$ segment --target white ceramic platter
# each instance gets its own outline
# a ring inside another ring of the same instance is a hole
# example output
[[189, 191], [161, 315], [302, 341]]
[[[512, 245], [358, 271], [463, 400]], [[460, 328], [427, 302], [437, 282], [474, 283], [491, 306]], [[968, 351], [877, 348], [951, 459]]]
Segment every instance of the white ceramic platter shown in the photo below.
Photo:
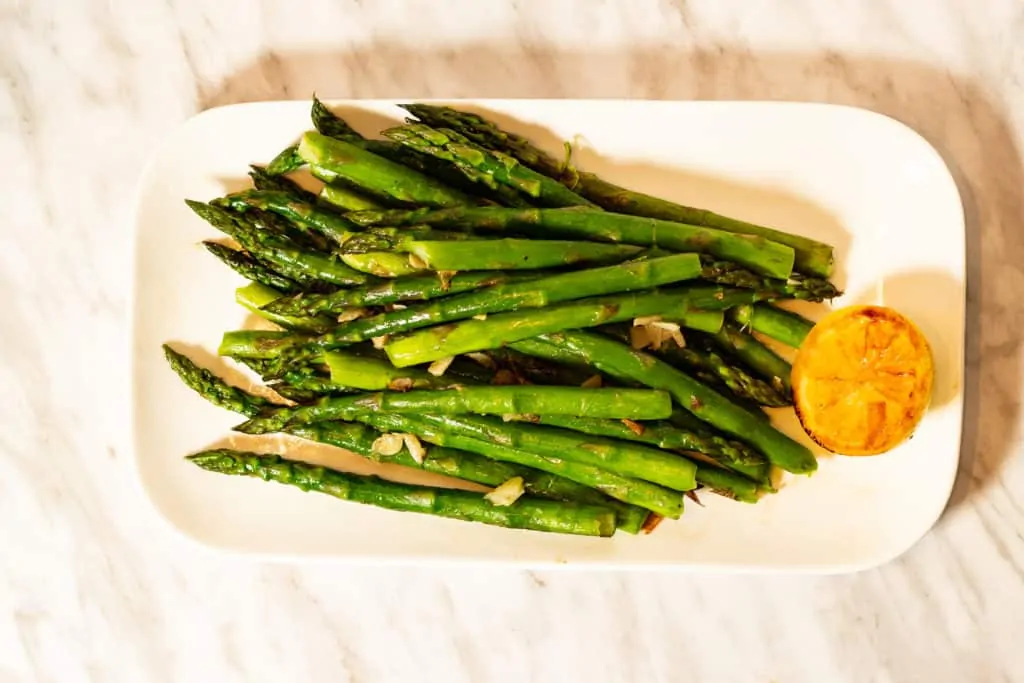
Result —
[[[817, 104], [739, 102], [550, 101], [463, 101], [457, 105], [491, 114], [498, 122], [556, 152], [562, 140], [574, 141], [573, 164], [624, 185], [671, 199], [828, 241], [837, 247], [837, 281], [847, 293], [833, 304], [878, 303], [896, 307], [918, 323], [934, 348], [936, 375], [933, 405], [911, 440], [884, 456], [869, 458], [823, 457], [815, 476], [787, 479], [782, 491], [752, 506], [704, 495], [702, 508], [690, 503], [681, 521], [662, 523], [652, 535], [590, 539], [502, 529], [352, 504], [280, 485], [204, 472], [182, 459], [184, 455], [219, 443], [284, 451], [296, 457], [363, 472], [383, 470], [342, 451], [285, 440], [231, 437], [230, 427], [241, 418], [210, 405], [181, 384], [164, 363], [160, 344], [170, 341], [213, 370], [240, 372], [214, 355], [222, 332], [243, 326], [249, 317], [232, 299], [240, 279], [204, 251], [199, 241], [218, 235], [188, 210], [183, 198], [207, 199], [247, 186], [247, 165], [266, 162], [310, 126], [307, 101], [246, 104], [207, 111], [193, 118], [166, 139], [142, 178], [137, 205], [133, 335], [134, 422], [137, 466], [141, 481], [156, 508], [178, 530], [203, 544], [235, 552], [282, 558], [315, 557], [378, 562], [477, 562], [739, 570], [841, 572], [873, 566], [904, 552], [933, 525], [948, 499], [957, 466], [961, 433], [965, 284], [963, 214], [956, 186], [938, 154], [917, 134], [894, 120], [864, 110]], [[392, 101], [352, 101], [333, 105], [362, 132], [372, 134], [403, 117]], [[788, 411], [776, 411], [779, 426], [806, 442]], [[824, 306], [802, 306], [801, 311], [819, 317]]]

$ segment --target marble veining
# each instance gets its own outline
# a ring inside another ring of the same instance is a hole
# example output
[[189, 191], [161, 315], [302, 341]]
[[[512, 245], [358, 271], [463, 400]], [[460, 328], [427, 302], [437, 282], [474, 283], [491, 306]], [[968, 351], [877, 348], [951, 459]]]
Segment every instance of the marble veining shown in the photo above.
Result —
[[[1023, 305], [1024, 6], [1012, 0], [848, 3], [651, 0], [593, 3], [580, 0], [491, 2], [407, 0], [290, 3], [10, 0], [0, 6], [0, 158], [5, 159], [0, 286], [5, 298], [0, 354], [0, 681], [434, 681], [632, 681], [791, 682], [1024, 681], [1024, 511], [1020, 424]], [[666, 573], [531, 572], [490, 568], [383, 568], [255, 563], [210, 553], [175, 537], [146, 504], [135, 484], [131, 464], [127, 351], [132, 192], [147, 155], [167, 132], [198, 110], [231, 102], [307, 97], [314, 89], [323, 97], [601, 97], [812, 100], [857, 105], [888, 114], [916, 128], [940, 151], [957, 179], [967, 212], [969, 289], [966, 429], [957, 491], [937, 527], [905, 555], [885, 567], [842, 577], [731, 576]]]

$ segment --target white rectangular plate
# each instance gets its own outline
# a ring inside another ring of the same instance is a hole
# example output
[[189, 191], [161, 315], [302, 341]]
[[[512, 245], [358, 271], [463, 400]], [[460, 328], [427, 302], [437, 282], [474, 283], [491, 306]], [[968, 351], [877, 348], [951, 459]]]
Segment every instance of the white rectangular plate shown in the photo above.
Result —
[[[961, 430], [965, 284], [963, 216], [957, 189], [940, 157], [920, 136], [894, 120], [863, 110], [818, 104], [733, 102], [559, 101], [475, 101], [456, 104], [491, 114], [501, 123], [557, 153], [562, 140], [574, 141], [573, 164], [628, 187], [827, 241], [837, 246], [838, 282], [847, 293], [833, 304], [874, 303], [892, 305], [920, 324], [933, 349], [937, 366], [933, 405], [911, 440], [886, 455], [870, 458], [823, 457], [815, 476], [788, 479], [780, 492], [753, 506], [704, 495], [704, 508], [690, 503], [681, 521], [664, 521], [652, 535], [591, 539], [508, 530], [352, 504], [276, 484], [207, 473], [186, 462], [182, 456], [218, 443], [252, 446], [360, 472], [396, 473], [337, 450], [285, 440], [231, 437], [230, 427], [241, 418], [212, 406], [183, 386], [165, 364], [160, 344], [170, 341], [216, 372], [230, 367], [213, 355], [223, 331], [242, 327], [248, 315], [232, 301], [240, 279], [204, 251], [199, 241], [218, 235], [186, 208], [183, 198], [207, 199], [247, 186], [247, 164], [266, 162], [310, 126], [307, 101], [246, 104], [206, 111], [186, 123], [164, 142], [142, 179], [136, 214], [137, 245], [134, 314], [134, 420], [137, 466], [143, 486], [159, 511], [183, 534], [215, 548], [274, 557], [322, 557], [369, 561], [482, 561], [516, 563], [835, 572], [867, 568], [897, 556], [923, 535], [938, 518], [948, 498], [957, 466]], [[370, 135], [403, 117], [392, 101], [334, 102], [359, 130]], [[788, 411], [775, 411], [781, 428], [806, 442]], [[800, 309], [821, 316], [823, 305]]]

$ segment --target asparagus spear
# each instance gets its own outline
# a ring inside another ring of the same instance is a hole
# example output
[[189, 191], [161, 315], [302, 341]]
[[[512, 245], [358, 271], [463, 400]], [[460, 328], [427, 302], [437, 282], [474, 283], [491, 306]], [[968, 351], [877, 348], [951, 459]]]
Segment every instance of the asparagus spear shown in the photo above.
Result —
[[229, 385], [211, 372], [198, 366], [187, 357], [165, 344], [162, 346], [166, 360], [171, 368], [182, 380], [186, 385], [215, 405], [250, 417], [255, 416], [260, 410], [273, 404], [265, 398], [254, 395]]
[[576, 433], [562, 429], [526, 423], [508, 422], [481, 416], [428, 414], [417, 418], [447, 431], [468, 437], [538, 454], [602, 468], [610, 472], [658, 484], [677, 491], [686, 491], [695, 488], [695, 465], [675, 454], [641, 444]]
[[[256, 190], [265, 191], [283, 192], [293, 195], [296, 199], [312, 203], [317, 200], [317, 195], [303, 188], [296, 182], [282, 175], [272, 175], [263, 168], [251, 164], [249, 175], [252, 180]], [[366, 207], [367, 210], [382, 207]]]
[[280, 299], [267, 307], [269, 311], [286, 315], [315, 315], [323, 313], [339, 313], [350, 307], [374, 306], [402, 302], [430, 300], [502, 284], [527, 281], [539, 277], [536, 273], [515, 274], [510, 273], [477, 272], [473, 273], [460, 273], [446, 278], [434, 273], [409, 276], [374, 284], [359, 288], [343, 289], [328, 294], [308, 293]]
[[325, 333], [337, 325], [331, 319], [322, 316], [314, 317], [294, 317], [284, 316], [265, 311], [262, 307], [282, 296], [282, 292], [258, 283], [253, 282], [246, 286], [236, 289], [235, 294], [236, 302], [252, 312], [284, 328], [299, 330], [320, 334]]
[[288, 433], [313, 441], [343, 448], [377, 462], [394, 464], [423, 470], [489, 486], [497, 486], [515, 477], [521, 477], [526, 493], [544, 498], [608, 507], [615, 512], [618, 528], [632, 534], [638, 533], [649, 514], [647, 510], [612, 499], [592, 488], [556, 475], [483, 457], [475, 453], [432, 445], [422, 457], [422, 463], [413, 457], [405, 445], [396, 455], [383, 456], [374, 451], [373, 444], [382, 433], [360, 423], [331, 422], [312, 425], [303, 425], [288, 429]]
[[226, 205], [243, 212], [251, 208], [273, 212], [305, 228], [317, 231], [337, 245], [343, 244], [352, 234], [353, 230], [358, 229], [352, 223], [336, 213], [319, 208], [313, 203], [299, 199], [289, 193], [277, 191], [246, 190], [228, 195], [213, 204], [218, 205]]
[[570, 387], [504, 386], [467, 386], [446, 390], [416, 390], [408, 392], [378, 392], [348, 397], [325, 397], [313, 405], [294, 408], [273, 408], [237, 427], [237, 431], [252, 434], [277, 432], [289, 424], [299, 424], [351, 418], [355, 415], [367, 412], [458, 414], [468, 413], [498, 415], [519, 414], [562, 414], [623, 419], [660, 419], [671, 415], [671, 399], [666, 392], [637, 389], [590, 389]]
[[703, 256], [701, 278], [722, 285], [776, 292], [776, 296], [771, 298], [805, 300], [815, 302], [830, 300], [842, 293], [827, 279], [808, 276], [794, 271], [787, 280], [766, 278], [731, 262], [716, 260], [711, 257]]
[[536, 200], [542, 205], [559, 207], [593, 205], [558, 182], [525, 167], [509, 156], [480, 148], [454, 131], [434, 129], [420, 124], [408, 124], [383, 131], [385, 137], [416, 150], [452, 163], [470, 179], [492, 189], [502, 186], [508, 186]]
[[738, 306], [730, 312], [735, 321], [744, 327], [767, 336], [795, 348], [799, 348], [813, 327], [815, 323], [794, 312], [783, 310], [768, 304]]
[[[243, 330], [228, 331], [223, 335], [221, 343], [218, 348], [218, 355], [241, 359], [272, 361], [277, 359], [282, 354], [283, 350], [306, 343], [312, 338], [289, 331]], [[267, 362], [266, 367], [267, 373], [262, 373], [266, 378], [274, 364]]]
[[390, 279], [409, 276], [423, 272], [425, 269], [412, 264], [407, 256], [403, 254], [381, 251], [358, 253], [346, 253], [341, 255], [342, 261], [350, 267], [358, 271], [373, 275], [377, 277]]
[[[660, 315], [683, 324], [705, 326], [709, 317], [715, 317], [714, 309], [726, 302], [693, 288], [687, 292], [665, 291], [651, 291], [569, 301], [537, 310], [522, 310], [491, 316], [484, 320], [462, 320], [451, 325], [434, 327], [413, 332], [386, 344], [385, 349], [394, 366], [403, 367], [469, 352], [496, 348], [538, 335], [569, 329], [593, 327], [650, 315]], [[320, 338], [337, 339], [337, 332]], [[715, 328], [721, 324], [716, 317], [711, 323]]]
[[[714, 388], [721, 388], [729, 395], [756, 405], [775, 407], [791, 405], [791, 399], [767, 382], [751, 375], [744, 369], [733, 364], [712, 349], [699, 349], [690, 344], [684, 348], [670, 342], [657, 349], [651, 349], [647, 351]], [[621, 325], [612, 325], [602, 328], [602, 331], [625, 343], [630, 343], [630, 329]]]
[[[547, 385], [580, 386], [593, 379], [596, 374], [592, 368], [572, 363], [553, 362], [525, 354], [508, 347], [488, 350], [484, 355], [489, 359], [488, 363], [497, 371], [490, 381], [494, 383], [509, 382]], [[508, 372], [501, 373], [502, 369]]]
[[462, 241], [450, 240], [439, 241], [418, 239], [415, 235], [402, 234], [388, 241], [387, 247], [392, 250], [409, 254], [427, 267], [434, 270], [508, 270], [552, 268], [568, 266], [590, 266], [620, 263], [639, 253], [642, 248], [629, 245], [615, 245], [575, 241], [507, 239], [466, 240]]
[[311, 280], [338, 285], [362, 284], [368, 282], [370, 276], [351, 269], [324, 255], [294, 248], [276, 235], [254, 229], [223, 209], [196, 201], [186, 200], [186, 204], [198, 215], [215, 227], [236, 240], [259, 261], [270, 263], [278, 273], [300, 282]]
[[583, 358], [603, 372], [613, 376], [638, 381], [650, 387], [663, 389], [672, 394], [678, 404], [701, 420], [726, 433], [752, 445], [763, 453], [773, 465], [794, 473], [811, 473], [817, 468], [816, 460], [809, 450], [773, 428], [767, 421], [733, 404], [719, 394], [653, 356], [632, 349], [603, 335], [582, 331], [542, 336], [542, 341], [559, 345]]
[[400, 511], [409, 511], [512, 528], [561, 533], [611, 537], [615, 528], [615, 513], [606, 507], [523, 497], [508, 506], [493, 505], [480, 494], [464, 491], [410, 485], [387, 481], [377, 477], [344, 473], [298, 461], [287, 460], [278, 455], [268, 455], [224, 449], [214, 449], [187, 456], [190, 461], [206, 470], [226, 474], [252, 476], [330, 495], [342, 499]]
[[791, 247], [756, 236], [738, 234], [716, 229], [629, 215], [609, 213], [579, 207], [564, 209], [516, 209], [488, 207], [456, 207], [437, 211], [407, 211], [399, 210], [351, 213], [349, 218], [362, 226], [432, 225], [438, 227], [484, 233], [516, 232], [545, 239], [556, 237], [657, 247], [679, 252], [698, 252], [737, 263], [769, 277], [785, 279], [792, 273], [794, 253]]
[[460, 379], [443, 376], [437, 376], [415, 368], [395, 368], [385, 359], [361, 356], [351, 353], [346, 350], [335, 350], [326, 352], [321, 356], [329, 369], [333, 381], [365, 391], [379, 391], [383, 390], [400, 391], [428, 389], [443, 389], [452, 388], [460, 384]]
[[496, 357], [486, 357], [487, 366], [456, 357], [441, 376], [415, 368], [396, 368], [385, 358], [368, 357], [354, 353], [349, 349], [338, 349], [322, 353], [322, 359], [329, 369], [332, 379], [337, 383], [367, 391], [378, 391], [382, 390], [405, 391], [416, 389], [440, 389], [455, 388], [464, 384], [491, 384], [502, 385], [527, 383], [502, 381], [506, 378], [501, 371], [509, 371], [517, 377], [521, 375], [529, 377], [543, 376], [546, 381], [535, 382], [544, 385], [554, 384], [574, 387], [580, 385], [592, 376], [593, 372], [575, 368], [567, 368], [544, 362], [503, 348]]
[[409, 204], [445, 207], [471, 203], [471, 197], [427, 176], [367, 151], [355, 144], [327, 137], [315, 132], [306, 132], [298, 145], [298, 154], [308, 163], [325, 169], [367, 193]]
[[492, 150], [509, 154], [527, 167], [550, 177], [558, 179], [583, 196], [610, 211], [690, 224], [703, 225], [731, 232], [761, 236], [771, 241], [792, 247], [795, 252], [795, 265], [798, 270], [823, 278], [830, 277], [833, 269], [832, 247], [818, 241], [724, 216], [708, 211], [678, 204], [624, 188], [603, 180], [594, 174], [579, 172], [542, 151], [523, 137], [503, 131], [493, 123], [477, 115], [432, 105], [402, 105], [408, 111], [428, 125], [456, 130], [477, 144]]
[[791, 368], [790, 364], [761, 342], [732, 324], [724, 324], [719, 332], [712, 334], [713, 341], [724, 350], [738, 358], [757, 374], [768, 381], [786, 396], [791, 395], [791, 386], [790, 382]]
[[365, 139], [345, 121], [330, 110], [314, 95], [312, 99], [311, 111], [310, 113], [312, 122], [316, 130], [323, 135], [341, 140], [360, 141]]
[[269, 382], [267, 386], [283, 397], [296, 403], [306, 405], [313, 403], [326, 396], [340, 395], [358, 393], [358, 390], [344, 386], [334, 382], [328, 377], [324, 377], [314, 374], [306, 374], [293, 371], [287, 371], [279, 379]]
[[207, 240], [202, 243], [206, 249], [224, 263], [248, 280], [261, 284], [287, 294], [298, 292], [300, 288], [298, 284], [278, 274], [262, 265], [246, 253], [216, 242]]
[[320, 189], [319, 197], [323, 202], [347, 211], [355, 211], [378, 210], [384, 208], [381, 204], [357, 191], [338, 184], [326, 184]]
[[266, 166], [265, 171], [268, 175], [275, 176], [281, 176], [299, 169], [306, 163], [298, 154], [298, 149], [296, 145], [290, 145], [283, 150]]
[[[699, 269], [699, 262], [695, 255], [681, 254], [663, 258], [559, 274], [546, 277], [508, 283], [358, 320], [341, 325], [336, 331], [322, 336], [302, 352], [292, 350], [291, 360], [318, 355], [322, 350], [364, 341], [373, 338], [483, 314], [527, 308], [540, 308], [556, 302], [580, 298], [586, 295], [638, 290], [688, 279]], [[721, 291], [708, 289], [697, 299], [715, 308], [724, 308], [744, 300], [734, 301]], [[693, 318], [715, 331], [721, 323], [720, 317], [712, 314], [693, 314]], [[674, 306], [681, 316], [698, 307], [694, 306]], [[664, 303], [669, 299], [680, 300], [686, 297], [665, 294], [659, 302]], [[437, 355], [432, 360], [457, 353]], [[436, 328], [434, 334], [441, 334]]]
[[740, 502], [751, 503], [757, 503], [760, 497], [760, 489], [756, 482], [746, 477], [714, 467], [698, 465], [696, 478], [699, 485], [708, 489], [717, 494]]
[[557, 475], [598, 490], [617, 500], [644, 508], [664, 517], [675, 519], [682, 515], [683, 501], [680, 493], [649, 482], [620, 475], [603, 468], [557, 457], [544, 456], [496, 442], [472, 438], [427, 421], [422, 417], [392, 414], [365, 414], [357, 419], [383, 431], [412, 433], [429, 443], [475, 453], [503, 462], [513, 463]]
[[473, 240], [473, 236], [458, 232], [438, 230], [427, 227], [407, 227], [403, 228], [370, 228], [352, 236], [345, 242], [343, 252], [348, 253], [362, 253], [374, 251], [386, 251], [407, 252], [405, 245], [418, 241], [460, 241]]

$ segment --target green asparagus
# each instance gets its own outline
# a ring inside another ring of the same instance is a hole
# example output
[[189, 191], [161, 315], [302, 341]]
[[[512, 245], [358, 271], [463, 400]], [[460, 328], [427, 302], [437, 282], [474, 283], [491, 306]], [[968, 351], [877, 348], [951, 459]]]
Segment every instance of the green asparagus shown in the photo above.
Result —
[[254, 229], [224, 209], [197, 201], [186, 200], [186, 204], [198, 215], [215, 227], [236, 240], [259, 261], [270, 263], [279, 274], [300, 281], [311, 279], [335, 285], [363, 284], [369, 281], [369, 276], [349, 268], [325, 255], [293, 248], [276, 235]]
[[603, 468], [557, 457], [548, 457], [495, 442], [465, 436], [420, 417], [392, 414], [364, 414], [357, 419], [382, 431], [414, 434], [429, 443], [475, 453], [503, 462], [513, 463], [557, 475], [598, 490], [614, 499], [644, 508], [664, 517], [675, 519], [681, 516], [683, 509], [683, 499], [679, 492], [642, 480], [620, 475]]
[[759, 480], [765, 475], [766, 459], [741, 443], [716, 436], [708, 436], [695, 431], [677, 427], [666, 421], [654, 421], [628, 424], [620, 420], [599, 419], [560, 415], [542, 415], [534, 417], [524, 415], [522, 419], [529, 421], [535, 420], [540, 424], [566, 429], [586, 434], [649, 444], [664, 449], [703, 454], [719, 466], [734, 470]]
[[214, 449], [187, 456], [190, 461], [206, 470], [224, 474], [252, 476], [334, 496], [338, 498], [394, 510], [416, 512], [506, 527], [549, 532], [610, 537], [615, 531], [615, 513], [607, 507], [524, 497], [507, 506], [493, 505], [480, 494], [466, 491], [410, 485], [387, 481], [377, 477], [345, 473], [297, 461], [287, 460], [278, 455], [270, 455], [224, 449]]
[[357, 191], [338, 184], [326, 184], [320, 189], [319, 197], [323, 202], [345, 211], [355, 211], [378, 210], [384, 208], [381, 204]]
[[737, 263], [769, 277], [787, 279], [793, 271], [793, 248], [758, 236], [738, 234], [716, 229], [637, 216], [609, 213], [582, 207], [562, 209], [518, 209], [462, 206], [443, 210], [383, 211], [353, 212], [348, 217], [356, 223], [366, 226], [383, 226], [424, 225], [482, 233], [521, 233], [542, 239], [554, 237], [658, 247], [678, 252], [697, 252]]
[[769, 304], [759, 304], [738, 306], [730, 312], [734, 320], [745, 328], [757, 332], [795, 348], [799, 348], [813, 327], [815, 323], [796, 313], [778, 308]]
[[330, 293], [302, 293], [296, 296], [279, 299], [267, 307], [269, 311], [285, 315], [316, 315], [324, 313], [340, 313], [349, 308], [429, 300], [499, 285], [538, 279], [539, 273], [509, 273], [477, 272], [473, 273], [461, 273], [446, 277], [434, 273], [408, 276], [359, 288], [343, 289]]
[[[480, 315], [520, 309], [539, 309], [553, 303], [601, 294], [639, 290], [689, 279], [699, 268], [698, 259], [693, 255], [681, 254], [663, 258], [558, 274], [545, 277], [503, 284], [353, 321], [340, 326], [337, 330], [321, 337], [307, 351], [307, 356], [318, 354], [323, 348], [332, 348], [387, 335]], [[720, 292], [710, 290], [697, 302], [712, 305], [729, 303], [716, 297]], [[659, 299], [659, 303], [666, 303], [670, 300], [686, 300], [683, 296], [666, 294]], [[682, 315], [699, 307], [693, 306], [671, 306]], [[457, 353], [445, 353], [428, 359], [432, 360]], [[439, 333], [439, 328], [434, 328], [434, 335]]]
[[[440, 447], [430, 447], [418, 460], [404, 444], [401, 451], [392, 456], [381, 456], [374, 451], [373, 443], [381, 434], [359, 423], [330, 422], [289, 428], [288, 433], [314, 441], [342, 448], [379, 462], [387, 462], [454, 477], [484, 485], [496, 486], [515, 476], [523, 477], [525, 490], [530, 494], [553, 499], [608, 506], [615, 511], [619, 527], [630, 533], [637, 533], [647, 516], [647, 510], [609, 499], [596, 490], [553, 474], [500, 462], [469, 452]], [[185, 356], [164, 345], [165, 356], [172, 368], [186, 385], [217, 406], [251, 416], [270, 403], [265, 399], [232, 387], [209, 371], [201, 368]]]
[[636, 255], [642, 248], [630, 245], [614, 245], [589, 242], [544, 240], [502, 239], [452, 241], [432, 241], [419, 239], [414, 235], [403, 234], [386, 246], [391, 250], [409, 254], [411, 259], [416, 259], [426, 267], [435, 270], [530, 270], [571, 266], [594, 266], [620, 263]]
[[364, 412], [386, 412], [402, 414], [480, 414], [499, 415], [522, 414], [556, 414], [623, 419], [663, 419], [671, 414], [671, 398], [666, 392], [637, 389], [597, 389], [545, 386], [462, 386], [446, 390], [416, 390], [408, 392], [384, 391], [348, 397], [327, 397], [310, 406], [271, 409], [237, 427], [237, 431], [252, 434], [270, 433], [282, 430], [287, 425], [347, 419]]
[[538, 454], [602, 468], [621, 475], [655, 483], [677, 491], [692, 490], [695, 486], [695, 465], [678, 455], [637, 443], [581, 434], [557, 428], [518, 422], [504, 422], [500, 419], [467, 415], [444, 415], [428, 414], [416, 418], [451, 432], [468, 437]]
[[698, 465], [696, 479], [699, 485], [706, 488], [715, 493], [740, 502], [755, 503], [760, 499], [760, 489], [757, 483], [746, 477], [737, 474], [713, 467]]
[[343, 349], [325, 352], [322, 357], [329, 369], [333, 381], [365, 391], [379, 391], [383, 390], [404, 391], [415, 389], [444, 389], [459, 385], [459, 380], [444, 376], [436, 376], [428, 372], [414, 368], [397, 369], [384, 359], [360, 356], [350, 353]]
[[315, 129], [322, 135], [342, 140], [359, 141], [365, 139], [344, 120], [335, 114], [314, 95], [312, 101], [310, 116]]
[[357, 390], [342, 386], [335, 383], [329, 378], [322, 377], [318, 375], [309, 375], [288, 371], [281, 378], [267, 382], [267, 387], [282, 397], [298, 404], [305, 405], [312, 404], [326, 396], [340, 395], [358, 393]]
[[[272, 175], [264, 168], [251, 164], [249, 174], [253, 182], [255, 189], [262, 191], [284, 192], [293, 195], [297, 200], [313, 203], [317, 201], [317, 195], [303, 188], [296, 181], [281, 175]], [[381, 207], [365, 207], [364, 211]]]
[[274, 404], [264, 398], [254, 395], [229, 385], [211, 372], [198, 366], [186, 356], [174, 350], [165, 343], [162, 347], [166, 359], [171, 368], [187, 386], [217, 406], [252, 418], [263, 409]]
[[472, 203], [470, 197], [430, 177], [371, 153], [352, 143], [327, 137], [315, 132], [306, 132], [298, 145], [298, 153], [304, 161], [330, 171], [366, 193], [410, 204], [443, 207]]
[[374, 450], [373, 444], [382, 433], [361, 423], [330, 422], [311, 425], [303, 425], [288, 429], [288, 433], [309, 440], [342, 448], [377, 462], [405, 466], [489, 486], [497, 486], [515, 477], [523, 478], [525, 492], [544, 498], [609, 507], [615, 512], [618, 528], [630, 534], [638, 533], [649, 514], [647, 510], [612, 499], [592, 488], [557, 475], [483, 457], [475, 453], [432, 445], [418, 460], [404, 444], [401, 451], [391, 456], [384, 456]]
[[318, 207], [313, 203], [301, 200], [288, 193], [276, 191], [247, 190], [225, 196], [219, 203], [228, 205], [242, 211], [252, 208], [273, 212], [305, 228], [315, 230], [323, 235], [336, 245], [342, 245], [352, 234], [358, 228], [339, 214]]
[[818, 277], [827, 278], [833, 273], [833, 251], [831, 246], [818, 241], [720, 215], [706, 210], [685, 206], [624, 188], [605, 181], [593, 174], [580, 172], [536, 147], [524, 137], [503, 131], [492, 122], [477, 115], [431, 104], [402, 105], [421, 121], [431, 126], [455, 130], [479, 145], [511, 156], [534, 171], [559, 180], [581, 195], [610, 211], [690, 224], [703, 225], [735, 233], [755, 235], [792, 247], [795, 252], [795, 265], [798, 270]]
[[405, 254], [380, 251], [373, 252], [353, 253], [345, 253], [340, 256], [341, 260], [348, 266], [358, 271], [373, 275], [380, 278], [391, 279], [423, 273], [426, 269], [413, 264]]
[[780, 280], [764, 277], [732, 262], [716, 260], [708, 256], [703, 256], [701, 278], [710, 282], [722, 285], [775, 292], [775, 296], [769, 298], [804, 300], [814, 302], [830, 300], [842, 294], [828, 279], [807, 276], [797, 272], [792, 273], [787, 280]]
[[306, 163], [298, 154], [298, 149], [296, 145], [291, 145], [283, 150], [266, 166], [265, 171], [268, 175], [275, 176], [281, 176], [299, 169]]
[[316, 338], [297, 334], [291, 331], [243, 330], [227, 331], [222, 337], [222, 341], [218, 348], [218, 355], [236, 358], [269, 360], [276, 360], [282, 354], [283, 350], [307, 343], [311, 339]]
[[216, 242], [207, 240], [202, 243], [206, 249], [224, 263], [248, 280], [274, 289], [284, 294], [296, 293], [300, 289], [298, 284], [265, 267], [246, 253]]
[[603, 335], [582, 331], [542, 336], [542, 341], [564, 346], [609, 375], [637, 381], [651, 387], [669, 391], [680, 406], [710, 425], [760, 450], [773, 465], [790, 472], [801, 474], [813, 472], [817, 466], [815, 458], [807, 448], [774, 429], [768, 422], [733, 404], [719, 394], [655, 357], [633, 349]]
[[[491, 316], [484, 320], [462, 320], [452, 324], [416, 331], [387, 343], [384, 348], [394, 366], [403, 367], [469, 352], [495, 348], [538, 335], [569, 329], [593, 327], [609, 323], [620, 322], [643, 316], [660, 315], [688, 326], [695, 319], [701, 327], [714, 312], [710, 311], [724, 302], [693, 287], [689, 292], [651, 291], [575, 300], [535, 310], [527, 309]], [[324, 337], [337, 338], [337, 332]]]
[[[743, 368], [731, 363], [714, 350], [697, 348], [694, 344], [681, 347], [673, 343], [665, 343], [660, 348], [648, 349], [648, 353], [660, 358], [677, 368], [692, 375], [697, 379], [717, 389], [723, 389], [726, 394], [759, 406], [778, 407], [792, 405], [791, 398], [767, 382], [750, 374]], [[630, 329], [622, 325], [612, 325], [601, 328], [601, 331], [625, 343], [630, 343]]]
[[292, 317], [279, 315], [265, 311], [262, 307], [282, 296], [282, 292], [255, 282], [235, 290], [235, 302], [261, 317], [286, 329], [295, 329], [320, 334], [324, 333], [333, 328], [336, 324], [329, 318], [321, 316], [317, 317]]
[[434, 129], [418, 124], [407, 124], [382, 131], [385, 137], [408, 147], [452, 163], [470, 179], [492, 189], [502, 186], [511, 187], [545, 206], [561, 207], [572, 206], [589, 206], [593, 204], [558, 182], [521, 165], [513, 158], [478, 147], [454, 131]]
[[769, 348], [753, 337], [732, 324], [727, 323], [723, 325], [720, 331], [712, 335], [714, 342], [721, 348], [739, 359], [755, 373], [768, 381], [786, 396], [791, 394], [791, 365]]

